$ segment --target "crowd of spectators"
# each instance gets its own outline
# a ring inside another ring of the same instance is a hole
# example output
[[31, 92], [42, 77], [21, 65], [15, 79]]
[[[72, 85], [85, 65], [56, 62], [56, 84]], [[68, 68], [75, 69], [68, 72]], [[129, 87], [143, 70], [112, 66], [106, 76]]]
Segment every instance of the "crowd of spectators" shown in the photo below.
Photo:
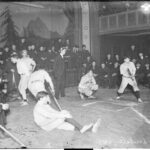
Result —
[[[80, 48], [76, 45], [72, 46], [67, 38], [66, 42], [62, 42], [62, 39], [58, 39], [55, 43], [56, 44], [50, 46], [46, 46], [43, 44], [37, 47], [35, 44], [31, 44], [26, 42], [26, 39], [22, 38], [19, 45], [14, 44], [8, 47], [8, 46], [5, 47], [0, 49], [0, 68], [5, 75], [6, 79], [9, 81], [8, 90], [12, 87], [11, 83], [12, 77], [12, 70], [16, 71], [13, 71], [16, 79], [16, 85], [18, 84], [19, 80], [19, 76], [17, 73], [16, 66], [12, 63], [10, 58], [12, 53], [17, 53], [20, 57], [20, 52], [23, 50], [27, 50], [28, 54], [36, 63], [36, 67], [44, 69], [51, 73], [53, 72], [53, 65], [55, 58], [59, 53], [60, 48], [62, 47], [66, 47], [67, 51], [64, 58], [65, 58], [66, 71], [69, 70], [74, 70], [74, 73], [76, 73], [78, 77], [77, 78], [79, 84], [79, 82], [81, 77], [85, 74], [90, 70], [92, 70], [94, 74], [96, 80], [100, 87], [105, 88], [116, 88], [120, 85], [121, 77], [119, 70], [119, 66], [123, 61], [119, 54], [112, 55], [109, 53], [107, 54], [105, 59], [99, 64], [93, 59], [90, 53], [86, 48], [86, 45], [82, 45], [82, 48]], [[129, 51], [128, 55], [135, 64], [136, 68], [137, 68], [136, 77], [138, 84], [140, 84], [144, 86], [150, 87], [150, 60], [148, 54], [143, 54], [142, 52], [138, 53], [137, 52], [135, 45], [132, 45], [130, 50]]]

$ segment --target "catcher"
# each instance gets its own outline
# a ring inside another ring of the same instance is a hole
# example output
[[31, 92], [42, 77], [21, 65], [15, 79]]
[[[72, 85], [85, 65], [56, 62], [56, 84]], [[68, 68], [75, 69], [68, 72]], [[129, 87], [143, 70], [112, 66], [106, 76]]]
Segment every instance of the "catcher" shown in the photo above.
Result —
[[87, 74], [83, 75], [78, 86], [78, 91], [80, 95], [81, 99], [85, 99], [85, 96], [92, 99], [95, 98], [97, 98], [92, 95], [98, 90], [98, 85], [97, 85], [92, 71], [90, 70]]
[[134, 93], [138, 101], [139, 102], [141, 103], [142, 101], [140, 97], [140, 92], [135, 78], [136, 68], [133, 62], [131, 62], [129, 57], [125, 57], [124, 60], [124, 64], [123, 62], [120, 66], [120, 73], [122, 76], [122, 81], [119, 89], [118, 90], [117, 95], [117, 99], [120, 99], [120, 97], [123, 93], [128, 84], [132, 86]]

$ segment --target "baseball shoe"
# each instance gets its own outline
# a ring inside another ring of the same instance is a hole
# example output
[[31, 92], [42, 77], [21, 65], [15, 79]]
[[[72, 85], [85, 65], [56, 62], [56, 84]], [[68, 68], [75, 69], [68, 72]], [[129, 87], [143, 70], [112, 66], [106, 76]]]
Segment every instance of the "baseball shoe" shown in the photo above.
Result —
[[88, 131], [93, 128], [93, 123], [91, 123], [91, 124], [83, 126], [83, 128], [79, 131], [82, 133], [86, 132], [87, 131]]
[[80, 93], [80, 97], [82, 100], [86, 100], [85, 99], [84, 95]]
[[95, 133], [96, 133], [100, 125], [101, 121], [101, 119], [98, 119], [94, 125], [93, 124], [92, 132]]
[[120, 98], [120, 96], [117, 96], [116, 99], [119, 100]]
[[25, 106], [29, 104], [28, 103], [27, 101], [23, 101], [21, 104], [21, 106]]
[[92, 95], [87, 98], [93, 99], [97, 98]]
[[139, 99], [138, 97], [138, 102], [141, 103], [143, 102], [140, 97]]

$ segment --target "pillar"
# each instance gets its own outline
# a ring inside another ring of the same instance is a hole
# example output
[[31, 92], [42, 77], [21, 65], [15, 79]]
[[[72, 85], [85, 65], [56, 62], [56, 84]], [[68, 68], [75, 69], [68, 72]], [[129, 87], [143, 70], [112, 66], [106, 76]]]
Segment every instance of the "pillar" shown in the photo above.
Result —
[[98, 12], [99, 2], [89, 2], [89, 12], [90, 16], [89, 14], [90, 22], [90, 40], [91, 46], [90, 44], [91, 48], [90, 46], [91, 50], [91, 54], [94, 59], [95, 59], [98, 64], [100, 63], [100, 42], [99, 27], [99, 16]]
[[86, 45], [87, 50], [91, 51], [90, 50], [90, 23], [89, 18], [90, 20], [89, 15], [89, 6], [88, 2], [79, 2], [81, 3], [82, 13], [82, 43]]

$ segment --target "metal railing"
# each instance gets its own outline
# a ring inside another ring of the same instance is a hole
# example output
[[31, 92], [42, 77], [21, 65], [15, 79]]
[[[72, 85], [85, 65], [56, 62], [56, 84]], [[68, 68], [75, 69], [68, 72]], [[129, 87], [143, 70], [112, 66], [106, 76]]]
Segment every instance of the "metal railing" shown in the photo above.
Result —
[[99, 17], [99, 34], [102, 35], [112, 33], [120, 32], [131, 31], [145, 29], [150, 29], [150, 15], [143, 14], [140, 10], [130, 10], [132, 11], [128, 11], [115, 14], [111, 15], [103, 16]]

